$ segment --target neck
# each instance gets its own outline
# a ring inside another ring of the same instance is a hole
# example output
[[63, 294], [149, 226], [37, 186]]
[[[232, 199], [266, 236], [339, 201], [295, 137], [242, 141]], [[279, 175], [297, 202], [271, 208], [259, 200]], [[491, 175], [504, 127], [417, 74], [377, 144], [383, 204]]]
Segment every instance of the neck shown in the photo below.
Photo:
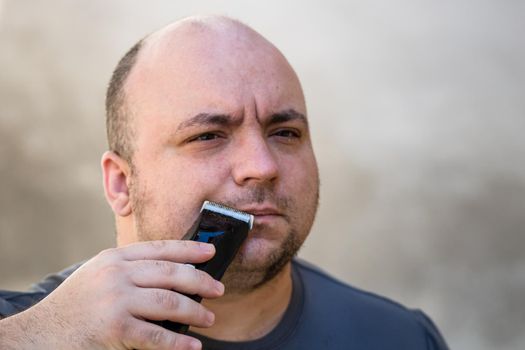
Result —
[[245, 294], [227, 294], [217, 300], [203, 300], [203, 305], [215, 313], [215, 324], [209, 328], [202, 328], [192, 327], [191, 331], [214, 339], [228, 341], [245, 341], [257, 339], [269, 333], [280, 321], [290, 301], [292, 292], [291, 263], [288, 263], [282, 271], [270, 281], [250, 292]]

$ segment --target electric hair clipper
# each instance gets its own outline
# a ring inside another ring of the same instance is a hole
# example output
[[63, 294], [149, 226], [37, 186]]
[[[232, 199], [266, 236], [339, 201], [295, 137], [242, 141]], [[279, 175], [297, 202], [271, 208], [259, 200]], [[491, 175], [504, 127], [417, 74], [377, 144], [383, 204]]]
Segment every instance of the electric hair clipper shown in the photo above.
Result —
[[[253, 215], [231, 208], [221, 204], [208, 201], [205, 201], [201, 209], [200, 215], [192, 227], [183, 238], [200, 242], [211, 243], [215, 246], [216, 252], [213, 258], [203, 263], [196, 264], [195, 268], [204, 271], [217, 280], [221, 279], [230, 264], [247, 236], [250, 229], [252, 228], [254, 219]], [[163, 321], [158, 323], [165, 328], [175, 332], [185, 334], [190, 326], [170, 321]], [[203, 299], [198, 295], [187, 295], [198, 303]]]

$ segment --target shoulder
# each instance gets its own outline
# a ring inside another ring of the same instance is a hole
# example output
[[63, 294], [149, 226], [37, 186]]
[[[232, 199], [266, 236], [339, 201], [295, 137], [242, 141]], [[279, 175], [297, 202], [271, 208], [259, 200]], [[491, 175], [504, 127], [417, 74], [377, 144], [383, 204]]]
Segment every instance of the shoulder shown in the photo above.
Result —
[[354, 306], [383, 309], [396, 313], [404, 313], [409, 310], [401, 304], [383, 296], [357, 288], [339, 280], [316, 266], [302, 259], [294, 259], [293, 264], [294, 268], [298, 271], [307, 290], [310, 294], [321, 293], [332, 298], [327, 299], [331, 302], [336, 303], [343, 301], [351, 302]]
[[393, 342], [406, 349], [448, 349], [436, 326], [432, 322], [422, 311], [409, 309], [401, 304], [390, 299], [349, 285], [333, 277], [319, 268], [301, 259], [294, 259], [293, 267], [303, 284], [305, 299], [305, 310], [312, 317], [320, 315], [334, 326], [344, 330], [349, 333], [354, 333], [362, 339], [368, 339], [373, 343], [385, 341]]
[[55, 289], [66, 279], [82, 265], [86, 262], [84, 261], [77, 263], [66, 268], [61, 271], [48, 275], [38, 282], [32, 285], [29, 292], [34, 292], [48, 294], [52, 292]]
[[0, 318], [7, 317], [23, 311], [34, 305], [49, 294], [55, 289], [68, 277], [84, 263], [82, 262], [71, 266], [57, 273], [48, 275], [40, 281], [32, 285], [30, 289], [26, 291], [14, 291], [0, 290]]

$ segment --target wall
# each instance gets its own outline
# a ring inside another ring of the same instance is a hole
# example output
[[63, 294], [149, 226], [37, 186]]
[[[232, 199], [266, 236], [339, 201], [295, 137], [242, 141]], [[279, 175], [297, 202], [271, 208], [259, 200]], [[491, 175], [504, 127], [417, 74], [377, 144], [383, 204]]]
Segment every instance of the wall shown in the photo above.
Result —
[[115, 242], [112, 215], [102, 196], [99, 157], [106, 148], [103, 105], [105, 85], [118, 58], [140, 37], [177, 18], [196, 13], [219, 13], [231, 15], [251, 25], [281, 48], [299, 74], [305, 90], [322, 180], [321, 206], [316, 225], [301, 254], [351, 284], [389, 296], [409, 306], [422, 308], [435, 319], [453, 349], [522, 349], [524, 345], [525, 239], [525, 140], [525, 89], [524, 2], [515, 1], [462, 0], [426, 1], [220, 1], [181, 2], [167, 1], [53, 1], [3, 0], [0, 11], [0, 288], [23, 288], [42, 275], [88, 257]]

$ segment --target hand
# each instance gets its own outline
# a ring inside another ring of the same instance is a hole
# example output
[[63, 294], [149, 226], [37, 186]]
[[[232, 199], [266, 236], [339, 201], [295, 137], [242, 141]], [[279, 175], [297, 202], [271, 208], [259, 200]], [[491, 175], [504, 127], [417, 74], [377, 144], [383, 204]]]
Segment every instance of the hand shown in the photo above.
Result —
[[[216, 298], [224, 294], [224, 286], [207, 274], [184, 263], [200, 263], [208, 260], [216, 253], [212, 244], [173, 240], [136, 243], [125, 247], [105, 250], [84, 264], [47, 297], [33, 307], [20, 314], [1, 321], [1, 325], [10, 320], [18, 323], [29, 343], [36, 349], [184, 349], [201, 349], [201, 343], [192, 337], [172, 332], [148, 321], [168, 320], [198, 327], [210, 327], [214, 321], [214, 314], [200, 304], [181, 294], [197, 294], [205, 298]], [[20, 349], [32, 349], [20, 345]]]

